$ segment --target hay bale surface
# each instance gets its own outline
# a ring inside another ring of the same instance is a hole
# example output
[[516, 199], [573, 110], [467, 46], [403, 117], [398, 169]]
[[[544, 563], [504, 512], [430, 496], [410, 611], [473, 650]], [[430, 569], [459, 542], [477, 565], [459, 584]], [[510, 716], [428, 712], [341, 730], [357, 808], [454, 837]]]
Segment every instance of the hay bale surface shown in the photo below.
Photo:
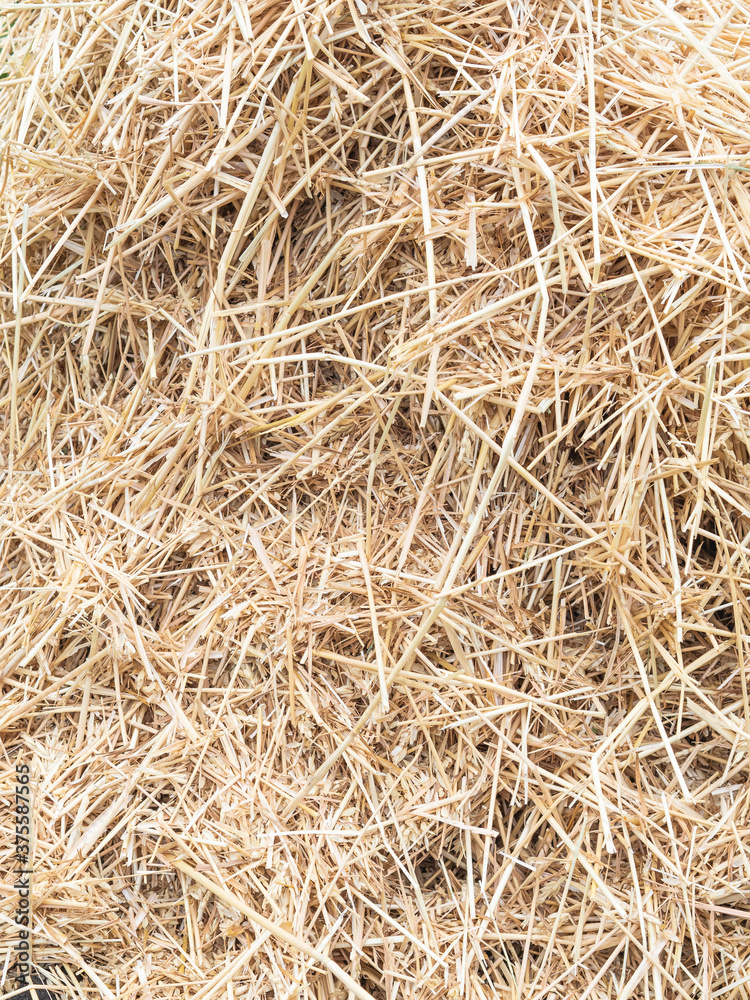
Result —
[[68, 996], [114, 1000], [533, 998], [747, 998], [750, 905], [748, 645], [750, 538], [750, 295], [750, 41], [746, 3], [603, 0], [599, 3], [253, 0], [6, 4], [0, 34], [0, 328], [0, 552], [1, 893], [5, 936], [15, 904], [11, 829], [14, 762], [32, 760], [35, 777], [34, 959], [50, 983], [68, 982]]

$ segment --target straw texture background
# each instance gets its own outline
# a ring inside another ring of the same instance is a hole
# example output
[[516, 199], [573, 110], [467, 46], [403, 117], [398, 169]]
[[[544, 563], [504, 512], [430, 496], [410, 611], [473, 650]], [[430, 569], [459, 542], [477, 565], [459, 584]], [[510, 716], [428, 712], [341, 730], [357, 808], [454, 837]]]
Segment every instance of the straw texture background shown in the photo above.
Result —
[[[750, 8], [728, 0], [562, 0], [557, 5], [523, 0], [291, 0], [76, 1], [4, 4], [0, 37], [0, 860], [1, 942], [13, 941], [12, 800], [15, 762], [33, 762], [35, 791], [34, 961], [72, 997], [114, 1000], [429, 1000], [747, 998], [750, 943], [749, 834], [750, 340]], [[10, 992], [10, 951], [3, 943], [2, 990]]]

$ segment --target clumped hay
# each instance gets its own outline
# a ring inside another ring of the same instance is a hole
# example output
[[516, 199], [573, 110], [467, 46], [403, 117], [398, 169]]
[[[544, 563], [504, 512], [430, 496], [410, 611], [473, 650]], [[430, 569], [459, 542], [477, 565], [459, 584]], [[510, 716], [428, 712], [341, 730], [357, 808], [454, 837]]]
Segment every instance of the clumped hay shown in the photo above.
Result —
[[290, 998], [747, 998], [750, 844], [748, 837], [750, 382], [749, 12], [746, 3], [604, 0], [599, 4], [220, 0], [5, 4], [0, 38], [2, 433], [0, 628], [3, 940], [12, 940], [11, 780], [17, 759], [35, 762], [35, 962], [74, 996], [126, 1000]]

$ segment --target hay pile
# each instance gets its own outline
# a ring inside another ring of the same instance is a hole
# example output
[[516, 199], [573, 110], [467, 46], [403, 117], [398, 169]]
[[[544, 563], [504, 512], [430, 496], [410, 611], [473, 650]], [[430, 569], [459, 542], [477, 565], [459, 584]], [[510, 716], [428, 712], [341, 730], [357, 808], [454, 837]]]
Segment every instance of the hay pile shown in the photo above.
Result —
[[251, 0], [6, 3], [0, 37], [0, 293], [1, 357], [0, 693], [2, 938], [12, 940], [11, 794], [16, 760], [35, 764], [35, 963], [74, 996], [123, 1000], [611, 998], [750, 996], [748, 637], [750, 633], [750, 321], [750, 36], [746, 3], [616, 0], [591, 3]]

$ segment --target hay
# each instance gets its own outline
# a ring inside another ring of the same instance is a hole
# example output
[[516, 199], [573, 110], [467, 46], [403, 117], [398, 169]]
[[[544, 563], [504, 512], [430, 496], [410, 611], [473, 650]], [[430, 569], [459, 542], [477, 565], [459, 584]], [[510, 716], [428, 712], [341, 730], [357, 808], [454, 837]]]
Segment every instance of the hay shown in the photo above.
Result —
[[748, 656], [750, 564], [749, 63], [747, 4], [610, 0], [591, 4], [227, 0], [5, 4], [0, 39], [2, 438], [0, 705], [3, 940], [12, 939], [11, 810], [15, 761], [34, 761], [34, 959], [43, 976], [77, 998], [233, 1000], [248, 998], [743, 998], [749, 996]]

